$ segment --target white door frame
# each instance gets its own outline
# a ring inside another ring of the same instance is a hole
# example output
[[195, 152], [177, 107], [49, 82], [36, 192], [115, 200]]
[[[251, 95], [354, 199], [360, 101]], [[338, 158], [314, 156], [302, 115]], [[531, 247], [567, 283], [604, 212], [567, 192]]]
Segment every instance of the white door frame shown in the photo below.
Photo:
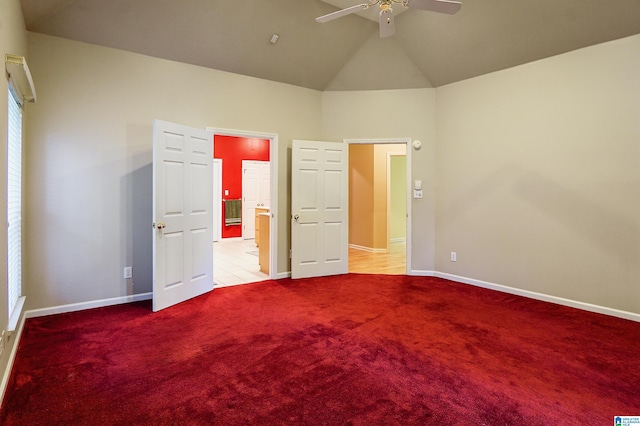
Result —
[[412, 195], [412, 187], [411, 183], [412, 169], [412, 159], [411, 138], [390, 138], [388, 139], [343, 139], [343, 142], [349, 144], [405, 144], [406, 148], [407, 194], [406, 193], [407, 209], [406, 234], [406, 275], [410, 275], [411, 267], [411, 259], [412, 237], [411, 229], [412, 219], [412, 211], [411, 207]]
[[213, 204], [214, 208], [213, 215], [214, 220], [213, 233], [213, 241], [216, 242], [221, 239], [222, 225], [221, 219], [222, 203], [222, 159], [213, 158], [214, 175], [213, 180], [214, 185], [213, 198]]
[[[270, 252], [269, 279], [279, 278], [277, 270], [278, 260], [278, 162], [278, 134], [229, 129], [213, 127], [206, 127], [206, 130], [212, 131], [214, 135], [228, 136], [232, 136], [244, 138], [250, 138], [265, 139], [269, 140], [270, 148], [270, 174], [271, 176], [270, 189], [271, 204], [270, 209]], [[288, 276], [288, 273], [283, 276]]]

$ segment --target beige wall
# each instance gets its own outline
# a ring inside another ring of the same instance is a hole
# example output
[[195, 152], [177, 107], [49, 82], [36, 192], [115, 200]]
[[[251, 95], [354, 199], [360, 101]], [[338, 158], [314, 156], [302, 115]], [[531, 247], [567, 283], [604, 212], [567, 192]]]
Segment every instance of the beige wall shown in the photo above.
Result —
[[[27, 57], [27, 36], [19, 0], [1, 0], [0, 5], [0, 51], [3, 63], [3, 77], [4, 75], [4, 59], [6, 54], [13, 54]], [[7, 105], [8, 82], [6, 78], [0, 78], [0, 185], [0, 223], [7, 223], [7, 179], [7, 118], [8, 114]], [[6, 330], [8, 325], [7, 264], [7, 226], [0, 226], [0, 331]], [[14, 343], [14, 339], [5, 339], [6, 346], [0, 359], [0, 372], [4, 372], [6, 368], [8, 359]], [[29, 104], [25, 107], [29, 109], [33, 106]]]
[[[387, 155], [391, 153], [399, 154], [404, 152], [405, 145], [389, 144], [350, 144], [349, 149], [350, 174], [349, 187], [349, 243], [366, 248], [380, 250], [387, 250], [392, 224], [389, 215], [389, 201], [387, 187]], [[402, 211], [406, 213], [406, 185], [402, 185], [403, 193], [399, 194], [403, 204]], [[403, 219], [402, 226], [406, 223]], [[402, 236], [406, 235], [402, 230]], [[404, 171], [406, 178], [406, 167]]]
[[403, 152], [406, 145], [376, 144], [374, 147], [374, 166], [375, 170], [374, 175], [374, 219], [373, 227], [374, 243], [373, 247], [377, 249], [387, 249], [390, 238], [389, 198], [387, 181], [388, 173], [388, 160], [387, 155], [391, 153], [399, 154]]
[[[592, 47], [454, 84], [437, 89], [437, 130], [436, 269], [442, 272], [640, 314], [640, 35]], [[450, 251], [457, 251], [457, 263], [449, 262]]]
[[368, 145], [353, 144], [349, 146], [349, 220], [349, 244], [371, 248], [374, 243], [372, 230], [373, 228], [374, 176], [373, 145]]
[[389, 199], [389, 212], [390, 216], [389, 221], [389, 237], [391, 241], [406, 238], [406, 197], [407, 190], [406, 167], [406, 155], [392, 155], [390, 159], [390, 185], [391, 191]]
[[[151, 183], [152, 121], [156, 118], [202, 128], [207, 126], [279, 134], [280, 145], [278, 162], [283, 166], [277, 177], [279, 188], [279, 272], [288, 272], [289, 222], [289, 177], [290, 148], [292, 138], [319, 139], [321, 135], [321, 92], [71, 41], [54, 37], [30, 33], [29, 37], [30, 61], [38, 92], [38, 102], [31, 111], [28, 129], [26, 188], [28, 207], [25, 240], [25, 289], [29, 309], [124, 296], [151, 291]], [[134, 287], [129, 286], [122, 277], [123, 266], [133, 265]]]
[[411, 138], [422, 142], [422, 149], [412, 152], [412, 179], [421, 179], [423, 183], [423, 199], [412, 199], [412, 239], [411, 268], [417, 273], [430, 272], [434, 270], [435, 225], [435, 97], [435, 89], [409, 89], [403, 90], [332, 92], [323, 92], [322, 122], [324, 138], [328, 140], [363, 139]]
[[[621, 40], [441, 88], [357, 92], [319, 92], [31, 33], [29, 40], [31, 65], [40, 98], [29, 114], [26, 180], [25, 290], [30, 309], [150, 291], [150, 285], [143, 282], [130, 289], [121, 277], [124, 265], [141, 265], [149, 271], [149, 259], [140, 255], [150, 248], [135, 237], [146, 235], [150, 212], [150, 176], [152, 119], [159, 118], [199, 127], [212, 126], [280, 134], [279, 211], [279, 273], [288, 271], [288, 232], [290, 139], [346, 139], [413, 138], [424, 142], [421, 150], [412, 152], [413, 179], [423, 180], [424, 198], [412, 201], [412, 269], [416, 272], [435, 270], [611, 307], [638, 312], [638, 201], [630, 195], [637, 188], [638, 92], [638, 37]], [[449, 251], [458, 251], [458, 263], [448, 262]], [[436, 163], [438, 181], [436, 210]]]

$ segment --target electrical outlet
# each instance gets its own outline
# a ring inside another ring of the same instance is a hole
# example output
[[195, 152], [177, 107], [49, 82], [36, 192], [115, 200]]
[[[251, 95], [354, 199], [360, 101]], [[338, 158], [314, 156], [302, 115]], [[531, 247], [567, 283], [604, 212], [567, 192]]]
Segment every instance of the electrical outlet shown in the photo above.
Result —
[[130, 266], [124, 268], [124, 277], [125, 279], [129, 279], [132, 278], [132, 267]]
[[457, 256], [456, 252], [451, 252], [450, 255], [450, 259], [452, 262], [456, 262], [457, 260]]

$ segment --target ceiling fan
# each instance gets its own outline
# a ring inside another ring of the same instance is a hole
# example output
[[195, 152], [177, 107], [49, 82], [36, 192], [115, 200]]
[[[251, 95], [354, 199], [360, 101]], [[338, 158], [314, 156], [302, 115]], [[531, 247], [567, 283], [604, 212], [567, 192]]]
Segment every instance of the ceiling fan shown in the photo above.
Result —
[[461, 9], [461, 2], [453, 0], [369, 0], [369, 3], [364, 3], [342, 9], [319, 17], [315, 19], [318, 22], [323, 23], [354, 13], [365, 10], [372, 6], [379, 5], [380, 10], [379, 14], [380, 36], [382, 38], [392, 36], [395, 32], [393, 13], [392, 5], [399, 4], [406, 8], [423, 10], [453, 15]]

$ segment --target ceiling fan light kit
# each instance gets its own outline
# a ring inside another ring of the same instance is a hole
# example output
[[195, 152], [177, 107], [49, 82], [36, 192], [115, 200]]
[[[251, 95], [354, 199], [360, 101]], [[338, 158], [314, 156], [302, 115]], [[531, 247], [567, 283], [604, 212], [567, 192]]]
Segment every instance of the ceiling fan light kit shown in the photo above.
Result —
[[422, 10], [453, 15], [461, 9], [462, 3], [456, 0], [370, 0], [369, 3], [363, 3], [339, 10], [319, 17], [315, 19], [317, 22], [324, 23], [353, 13], [360, 12], [374, 6], [378, 5], [380, 9], [379, 15], [380, 35], [381, 38], [389, 37], [395, 33], [393, 14], [393, 4], [399, 4], [406, 8]]

